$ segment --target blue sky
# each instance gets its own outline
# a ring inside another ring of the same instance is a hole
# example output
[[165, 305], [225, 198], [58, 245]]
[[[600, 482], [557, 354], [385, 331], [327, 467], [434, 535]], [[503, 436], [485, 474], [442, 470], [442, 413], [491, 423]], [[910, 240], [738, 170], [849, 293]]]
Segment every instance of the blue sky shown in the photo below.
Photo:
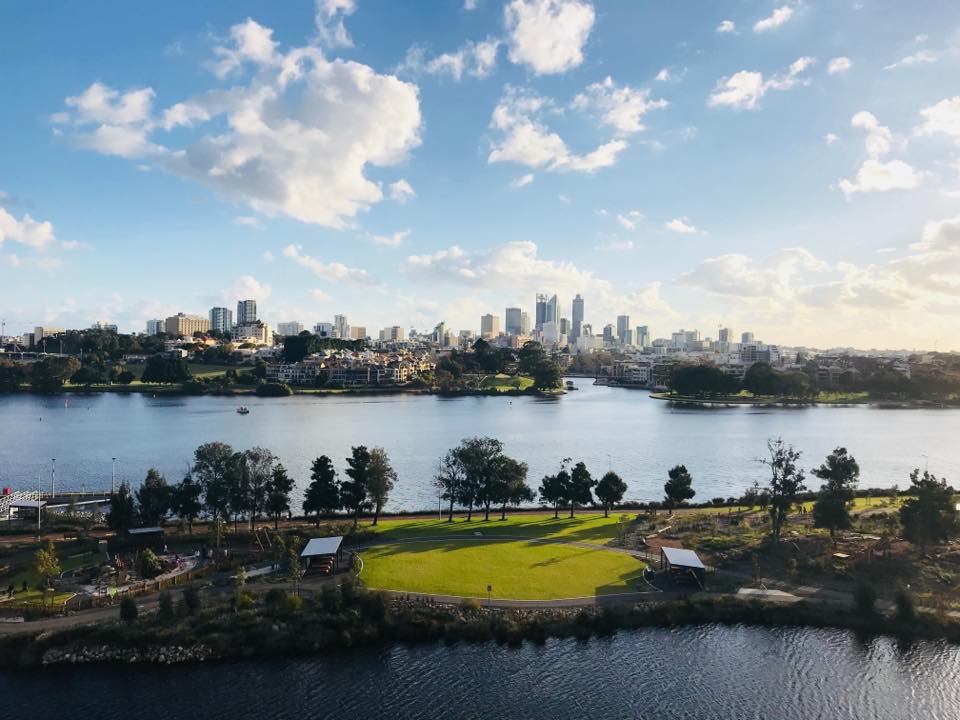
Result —
[[479, 329], [479, 315], [516, 304], [531, 311], [535, 292], [558, 292], [567, 316], [574, 292], [586, 298], [586, 320], [598, 328], [624, 312], [659, 336], [684, 326], [713, 336], [720, 323], [783, 344], [960, 349], [960, 86], [960, 5], [947, 1], [603, 2], [584, 0], [444, 0], [423, 4], [376, 0], [293, 0], [281, 3], [4, 3], [0, 18], [0, 314], [16, 333], [38, 324], [85, 326], [99, 319], [140, 331], [146, 319], [256, 296], [267, 320], [314, 323], [344, 312], [372, 333], [385, 325]]

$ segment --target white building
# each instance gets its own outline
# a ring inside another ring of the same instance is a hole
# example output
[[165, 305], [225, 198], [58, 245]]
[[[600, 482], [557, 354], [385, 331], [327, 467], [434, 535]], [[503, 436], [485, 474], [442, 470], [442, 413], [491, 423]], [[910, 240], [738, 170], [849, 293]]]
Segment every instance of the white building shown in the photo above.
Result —
[[299, 335], [304, 329], [303, 323], [292, 321], [290, 322], [286, 322], [278, 323], [277, 328], [277, 333], [282, 336], [288, 336]]

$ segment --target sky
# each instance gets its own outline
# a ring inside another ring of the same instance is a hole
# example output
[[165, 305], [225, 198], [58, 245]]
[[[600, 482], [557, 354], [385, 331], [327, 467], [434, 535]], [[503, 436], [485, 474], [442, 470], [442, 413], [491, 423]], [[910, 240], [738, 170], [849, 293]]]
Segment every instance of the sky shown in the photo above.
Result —
[[268, 323], [296, 320], [309, 326], [342, 313], [373, 335], [384, 326], [479, 330], [480, 316], [518, 305], [533, 314], [535, 293], [558, 293], [564, 317], [576, 292], [585, 298], [585, 320], [598, 330], [624, 313], [659, 337], [683, 327], [713, 338], [721, 325], [787, 346], [960, 350], [960, 4], [946, 0], [905, 3], [898, 0], [430, 0], [316, 0], [145, 3], [5, 1], [0, 8], [0, 311], [9, 335], [40, 325], [86, 327], [98, 320], [142, 332], [146, 320], [254, 298]]

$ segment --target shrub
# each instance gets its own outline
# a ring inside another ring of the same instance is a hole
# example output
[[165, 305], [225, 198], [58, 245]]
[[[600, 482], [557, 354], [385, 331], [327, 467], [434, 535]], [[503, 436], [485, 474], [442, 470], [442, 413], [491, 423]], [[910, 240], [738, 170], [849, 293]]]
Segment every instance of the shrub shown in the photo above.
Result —
[[877, 597], [876, 591], [873, 585], [865, 581], [861, 581], [855, 588], [854, 595], [855, 606], [859, 614], [866, 616], [872, 616], [875, 611], [875, 605]]
[[256, 391], [256, 396], [267, 397], [281, 397], [293, 395], [293, 389], [288, 385], [284, 383], [265, 382], [257, 386]]
[[139, 613], [136, 603], [132, 597], [123, 597], [120, 603], [120, 617], [123, 622], [131, 626], [137, 619]]
[[138, 568], [141, 575], [146, 578], [153, 578], [160, 574], [163, 570], [163, 563], [150, 548], [146, 548], [140, 553], [138, 561]]
[[343, 604], [343, 598], [339, 587], [335, 585], [329, 584], [323, 586], [321, 593], [321, 605], [324, 611], [331, 613], [339, 612]]
[[385, 599], [383, 594], [378, 592], [371, 592], [365, 596], [363, 604], [363, 614], [368, 618], [374, 621], [379, 622], [383, 621], [387, 613], [387, 608]]
[[894, 601], [896, 610], [896, 618], [902, 623], [911, 623], [916, 617], [914, 602], [912, 595], [905, 587], [901, 587], [896, 590]]
[[162, 621], [170, 621], [174, 619], [175, 615], [174, 607], [171, 594], [167, 591], [162, 591], [159, 596], [158, 607], [158, 618]]
[[269, 611], [274, 612], [282, 605], [286, 598], [286, 593], [282, 588], [275, 587], [268, 590], [264, 597], [264, 601], [266, 606]]
[[481, 609], [481, 604], [479, 599], [475, 598], [464, 598], [461, 603], [461, 607], [466, 610], [475, 611]]

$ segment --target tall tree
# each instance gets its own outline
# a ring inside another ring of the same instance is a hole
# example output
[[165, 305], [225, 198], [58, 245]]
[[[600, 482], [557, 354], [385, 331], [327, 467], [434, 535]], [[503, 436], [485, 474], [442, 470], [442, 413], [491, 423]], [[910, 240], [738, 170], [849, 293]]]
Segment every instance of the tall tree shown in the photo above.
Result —
[[63, 385], [80, 367], [80, 361], [73, 357], [48, 356], [42, 360], [33, 364], [30, 371], [31, 390], [41, 393], [55, 393], [62, 389]]
[[321, 514], [327, 514], [332, 513], [343, 506], [340, 493], [340, 485], [337, 479], [337, 475], [330, 458], [325, 454], [313, 460], [311, 471], [311, 482], [306, 489], [302, 506], [305, 514], [316, 513], [316, 525], [319, 527]]
[[59, 576], [61, 572], [61, 568], [54, 544], [52, 540], [48, 540], [44, 546], [35, 553], [36, 570], [37, 574], [44, 580], [44, 587], [49, 588], [53, 578]]
[[143, 483], [136, 493], [137, 504], [141, 521], [148, 526], [159, 526], [170, 512], [171, 498], [171, 488], [164, 477], [155, 468], [150, 468]]
[[243, 452], [247, 483], [246, 510], [249, 515], [251, 530], [266, 504], [270, 493], [276, 459], [272, 452], [265, 448], [259, 447], [254, 447]]
[[122, 482], [117, 491], [110, 496], [110, 506], [107, 521], [109, 527], [120, 535], [136, 525], [137, 519], [136, 509], [132, 493], [128, 483]]
[[455, 449], [447, 452], [445, 456], [438, 462], [438, 467], [434, 477], [434, 485], [437, 489], [441, 499], [448, 501], [448, 522], [452, 522], [454, 505], [462, 495], [462, 486], [465, 481], [465, 475], [463, 466]]
[[225, 479], [227, 487], [228, 509], [233, 518], [234, 531], [238, 532], [239, 517], [247, 512], [250, 506], [250, 474], [245, 453], [237, 451], [232, 455], [227, 465], [227, 472]]
[[457, 457], [463, 468], [464, 477], [461, 486], [458, 502], [468, 508], [467, 521], [472, 520], [472, 510], [477, 503], [485, 506], [487, 519], [489, 519], [489, 509], [493, 499], [493, 468], [497, 458], [502, 454], [502, 443], [498, 440], [488, 437], [465, 438], [455, 451]]
[[541, 499], [553, 506], [555, 513], [555, 519], [558, 519], [559, 508], [566, 499], [569, 493], [568, 489], [571, 479], [566, 466], [570, 459], [563, 459], [560, 470], [554, 475], [547, 475], [542, 478], [540, 487], [538, 491]]
[[524, 502], [532, 502], [535, 496], [534, 492], [526, 483], [528, 468], [526, 464], [504, 455], [498, 459], [495, 469], [497, 501], [501, 504], [501, 520], [505, 520], [507, 504], [517, 506]]
[[681, 464], [674, 467], [668, 471], [668, 480], [664, 486], [665, 497], [664, 504], [669, 510], [682, 505], [687, 501], [693, 498], [696, 494], [692, 487], [692, 477], [685, 465]]
[[930, 544], [942, 542], [956, 535], [958, 531], [957, 513], [953, 498], [954, 491], [946, 482], [925, 470], [921, 476], [919, 468], [910, 473], [911, 488], [908, 492], [913, 495], [903, 503], [899, 511], [904, 537], [912, 543], [919, 546], [924, 554]]
[[584, 506], [593, 502], [592, 488], [596, 483], [583, 462], [578, 462], [573, 468], [570, 475], [570, 481], [567, 494], [565, 498], [569, 505], [570, 517], [574, 517], [575, 508], [578, 506]]
[[387, 501], [397, 479], [397, 474], [391, 465], [389, 458], [384, 448], [375, 446], [370, 452], [368, 495], [374, 507], [373, 525], [377, 525], [380, 512]]
[[266, 501], [266, 510], [274, 519], [275, 531], [278, 527], [278, 522], [281, 515], [290, 511], [290, 494], [294, 487], [294, 482], [282, 464], [278, 463], [273, 468]]
[[795, 503], [798, 495], [805, 490], [803, 470], [796, 466], [802, 453], [786, 443], [780, 438], [768, 441], [768, 450], [770, 457], [759, 461], [770, 469], [771, 474], [768, 489], [772, 536], [774, 542], [779, 542], [783, 526], [787, 520], [790, 509]]
[[341, 482], [340, 496], [343, 506], [353, 515], [354, 525], [358, 524], [360, 514], [364, 507], [368, 505], [369, 475], [371, 455], [366, 446], [356, 446], [351, 448], [351, 456], [346, 459], [348, 466], [346, 473], [349, 479]]
[[596, 484], [595, 495], [602, 505], [605, 517], [609, 517], [609, 511], [612, 506], [621, 501], [627, 489], [626, 483], [621, 479], [619, 475], [611, 470], [604, 474], [600, 481]]
[[182, 520], [188, 523], [189, 531], [192, 535], [193, 529], [193, 523], [199, 516], [203, 508], [201, 500], [203, 489], [199, 483], [195, 481], [192, 475], [188, 473], [179, 484], [173, 487], [171, 495], [171, 510]]
[[840, 529], [847, 529], [852, 525], [848, 506], [854, 497], [854, 493], [859, 477], [859, 465], [853, 456], [848, 454], [847, 448], [837, 447], [820, 466], [812, 471], [813, 475], [824, 481], [817, 499], [813, 507], [814, 526], [829, 529], [832, 540], [836, 543], [836, 532]]
[[199, 446], [195, 451], [192, 474], [203, 490], [206, 512], [215, 520], [219, 519], [227, 520], [230, 506], [230, 481], [234, 452], [230, 445], [220, 442], [211, 442]]

